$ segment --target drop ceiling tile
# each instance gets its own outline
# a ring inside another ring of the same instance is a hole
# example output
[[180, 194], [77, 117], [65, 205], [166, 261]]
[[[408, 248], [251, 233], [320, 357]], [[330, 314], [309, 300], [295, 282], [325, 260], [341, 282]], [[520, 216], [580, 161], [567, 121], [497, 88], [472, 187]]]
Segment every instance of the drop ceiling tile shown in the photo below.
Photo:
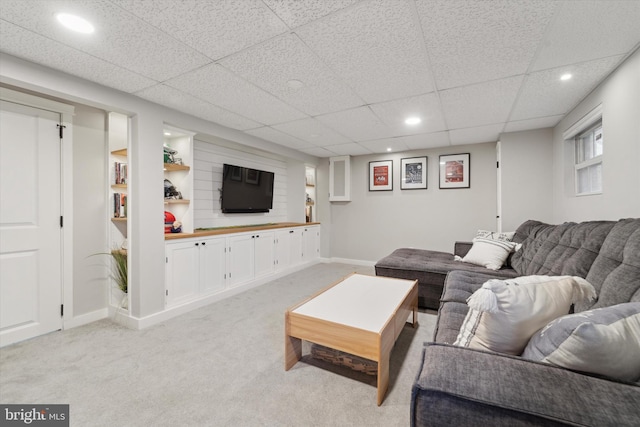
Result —
[[166, 84], [177, 89], [181, 90], [194, 96], [260, 123], [269, 125], [286, 122], [307, 117], [303, 113], [291, 107], [275, 97], [233, 74], [219, 65], [212, 64], [167, 81]]
[[251, 120], [201, 100], [186, 93], [165, 85], [157, 85], [135, 93], [135, 95], [148, 100], [192, 115], [233, 129], [244, 130], [254, 128], [261, 126], [260, 124]]
[[334, 145], [346, 143], [350, 142], [350, 140], [331, 129], [315, 118], [307, 118], [301, 120], [275, 125], [274, 124], [273, 128], [288, 134], [317, 146]]
[[409, 2], [378, 0], [359, 3], [299, 28], [295, 31], [318, 56], [368, 103], [380, 102], [429, 92], [433, 91], [432, 78], [428, 67], [426, 54], [417, 22]]
[[[436, 132], [446, 129], [446, 127], [437, 95], [433, 93], [375, 104], [369, 106], [377, 116], [388, 126], [393, 129], [396, 135], [406, 135], [420, 133]], [[405, 119], [413, 116], [420, 117], [422, 122], [415, 125], [409, 125], [405, 124]]]
[[263, 127], [245, 131], [245, 133], [297, 150], [312, 148], [314, 147], [312, 144], [298, 139], [290, 135], [281, 132], [270, 127]]
[[451, 145], [460, 145], [493, 142], [497, 142], [504, 126], [504, 123], [485, 126], [474, 127], [472, 128], [458, 129], [449, 131], [451, 143]]
[[[104, 0], [80, 1], [72, 2], [61, 0], [38, 1], [36, 8], [33, 1], [2, 0], [2, 18], [19, 26], [113, 64], [137, 73], [157, 81], [162, 81], [208, 63], [210, 59], [193, 49], [189, 48], [171, 36], [136, 17], [111, 2]], [[54, 16], [61, 10], [81, 16], [93, 23], [96, 31], [92, 34], [80, 34], [67, 30], [58, 23]]]
[[446, 90], [440, 92], [441, 101], [447, 123], [451, 129], [505, 122], [512, 108], [524, 76], [516, 76], [514, 77]]
[[409, 147], [403, 142], [402, 137], [398, 137], [396, 138], [386, 138], [377, 140], [365, 141], [359, 142], [359, 144], [374, 153], [393, 153], [397, 152], [408, 151]]
[[[332, 71], [293, 33], [272, 39], [259, 45], [230, 56], [219, 62], [224, 67], [239, 75], [289, 104], [310, 115], [317, 115], [359, 106], [364, 104], [363, 100], [348, 86], [336, 77]], [[299, 80], [304, 86], [297, 88], [293, 88], [287, 83], [291, 80]]]
[[[557, 115], [564, 115], [580, 101], [605, 77], [621, 62], [623, 56], [616, 56], [598, 60], [532, 73], [527, 77], [509, 120], [520, 120]], [[560, 76], [566, 73], [571, 73], [573, 77], [566, 81], [561, 81]]]
[[272, 10], [291, 28], [297, 27], [322, 17], [336, 11], [351, 5], [360, 0], [325, 0], [321, 1], [315, 0], [263, 0], [266, 5]]
[[1, 48], [3, 52], [82, 78], [116, 89], [126, 92], [134, 92], [156, 84], [155, 81], [70, 47], [17, 26], [6, 21], [0, 20], [0, 32]]
[[307, 154], [322, 158], [335, 156], [338, 155], [338, 154], [325, 148], [319, 147], [314, 147], [312, 148], [303, 149], [299, 150]]
[[390, 137], [394, 135], [393, 130], [382, 122], [368, 107], [359, 107], [357, 108], [315, 117], [321, 122], [330, 128], [354, 141], [371, 140], [382, 138]]
[[322, 147], [332, 152], [336, 155], [349, 155], [354, 156], [372, 154], [372, 151], [368, 149], [357, 143], [346, 143], [348, 144], [331, 145]]
[[260, 0], [225, 1], [193, 0], [188, 1], [162, 0], [142, 1], [136, 0], [111, 0], [115, 3], [192, 48], [201, 52], [213, 59], [219, 59], [287, 31], [287, 26]]
[[553, 127], [559, 123], [564, 116], [562, 115], [556, 115], [554, 116], [544, 117], [526, 120], [515, 121], [511, 121], [506, 124], [504, 131], [507, 132], [514, 132], [528, 130], [538, 129], [549, 128]]
[[536, 71], [627, 53], [636, 46], [640, 38], [640, 1], [569, 1], [563, 2], [563, 6], [548, 33], [547, 40], [537, 57], [531, 70]]
[[446, 132], [440, 132], [420, 134], [402, 137], [402, 141], [412, 150], [436, 148], [448, 146], [450, 145], [449, 134]]
[[546, 0], [526, 1], [501, 0], [487, 1], [450, 0], [416, 1], [416, 3], [435, 79], [438, 89], [444, 89], [522, 74], [526, 72], [547, 27], [560, 3]]

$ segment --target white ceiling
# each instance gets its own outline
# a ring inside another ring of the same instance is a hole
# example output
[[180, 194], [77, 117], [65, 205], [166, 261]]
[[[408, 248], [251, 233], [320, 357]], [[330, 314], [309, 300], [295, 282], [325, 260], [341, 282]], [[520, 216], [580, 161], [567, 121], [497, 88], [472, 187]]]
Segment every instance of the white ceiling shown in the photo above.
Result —
[[[87, 79], [314, 156], [354, 155], [496, 141], [500, 133], [553, 126], [640, 45], [640, 0], [615, 1], [493, 0], [97, 0], [1, 0], [0, 5], [0, 51]], [[61, 12], [78, 14], [93, 23], [97, 31], [89, 35], [75, 34], [59, 26], [54, 15]], [[422, 118], [420, 125], [408, 126], [403, 121], [411, 114]], [[290, 87], [289, 80], [302, 81], [302, 88]], [[559, 81], [563, 73], [572, 73], [572, 80]]]

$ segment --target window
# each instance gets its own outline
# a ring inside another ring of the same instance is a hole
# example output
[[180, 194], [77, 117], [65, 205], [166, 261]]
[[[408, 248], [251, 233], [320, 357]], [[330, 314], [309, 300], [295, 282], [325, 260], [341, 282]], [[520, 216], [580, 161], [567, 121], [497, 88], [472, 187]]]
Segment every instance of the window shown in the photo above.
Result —
[[576, 196], [599, 194], [603, 193], [603, 153], [604, 147], [602, 103], [600, 104], [563, 132], [563, 139], [569, 144], [573, 144], [574, 158], [573, 165], [570, 158], [566, 158], [565, 167], [574, 167], [575, 192]]
[[576, 136], [575, 141], [575, 171], [576, 195], [585, 195], [602, 193], [603, 142], [602, 121], [599, 121], [592, 127]]

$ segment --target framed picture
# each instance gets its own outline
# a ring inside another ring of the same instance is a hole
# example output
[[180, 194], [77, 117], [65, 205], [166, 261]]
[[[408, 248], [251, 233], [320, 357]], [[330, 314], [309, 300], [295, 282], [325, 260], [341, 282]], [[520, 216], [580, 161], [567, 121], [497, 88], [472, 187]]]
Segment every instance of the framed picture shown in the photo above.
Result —
[[401, 159], [401, 189], [427, 189], [428, 167], [428, 157], [415, 157], [413, 158], [405, 158]]
[[439, 161], [439, 185], [441, 189], [470, 188], [470, 153], [462, 153], [464, 154], [441, 155]]
[[369, 191], [378, 191], [393, 190], [393, 170], [392, 172], [393, 163], [391, 159], [386, 161], [379, 161], [369, 162]]

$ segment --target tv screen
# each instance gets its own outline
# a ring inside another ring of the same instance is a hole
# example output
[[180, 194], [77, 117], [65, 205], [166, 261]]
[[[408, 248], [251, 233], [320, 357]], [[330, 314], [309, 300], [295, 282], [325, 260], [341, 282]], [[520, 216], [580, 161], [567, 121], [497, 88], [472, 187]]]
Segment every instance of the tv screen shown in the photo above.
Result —
[[247, 213], [268, 212], [273, 206], [274, 173], [232, 165], [224, 164], [223, 169], [222, 191], [221, 198], [221, 209], [223, 213]]

